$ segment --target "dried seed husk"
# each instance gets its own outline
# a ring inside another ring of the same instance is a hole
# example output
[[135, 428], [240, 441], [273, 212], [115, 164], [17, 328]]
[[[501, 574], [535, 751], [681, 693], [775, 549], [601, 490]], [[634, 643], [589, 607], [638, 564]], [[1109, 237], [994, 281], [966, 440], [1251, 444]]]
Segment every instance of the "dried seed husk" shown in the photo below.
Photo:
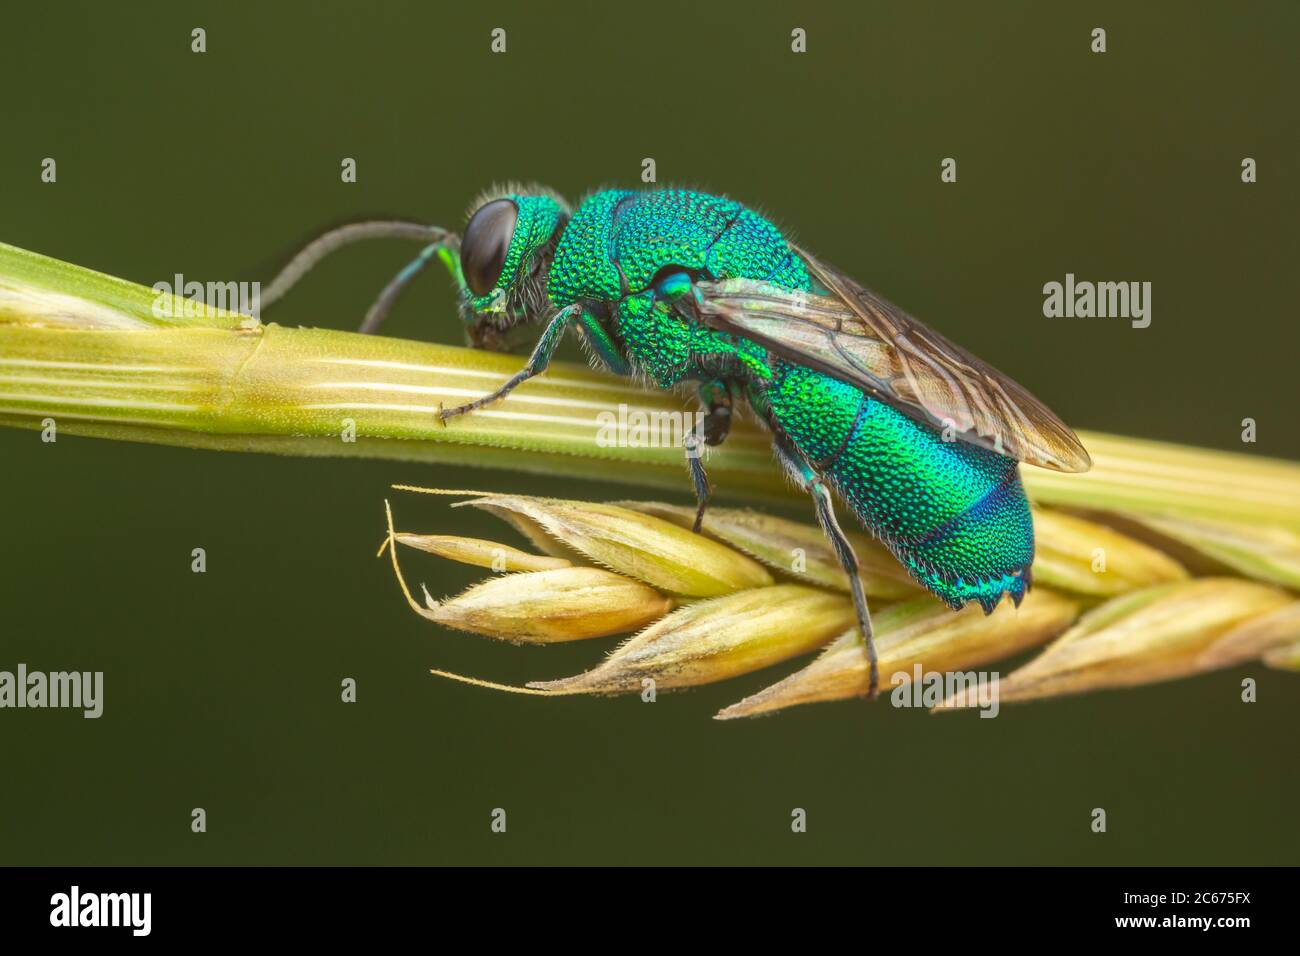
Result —
[[1034, 512], [1036, 555], [1033, 566], [1034, 581], [1049, 587], [1095, 597], [1110, 597], [1140, 588], [1170, 581], [1187, 579], [1188, 573], [1181, 564], [1162, 551], [1103, 524], [1048, 509], [1036, 508]]
[[1116, 598], [1092, 610], [1033, 661], [999, 681], [998, 694], [1002, 702], [1040, 698], [1114, 687], [1132, 686], [1186, 676], [1206, 669], [1199, 660], [1203, 651], [1236, 628], [1290, 604], [1295, 599], [1279, 589], [1263, 584], [1231, 578], [1205, 578], [1155, 586]]
[[856, 620], [851, 600], [844, 595], [793, 584], [780, 584], [745, 591], [684, 606], [622, 644], [602, 664], [588, 672], [562, 680], [532, 683], [528, 686], [553, 692], [611, 694], [642, 690], [644, 679], [651, 678], [659, 689], [706, 684], [753, 671], [817, 649]]
[[537, 571], [554, 569], [571, 566], [571, 562], [564, 558], [534, 555], [503, 544], [483, 539], [446, 535], [430, 535], [410, 533], [396, 533], [393, 538], [403, 545], [461, 563], [504, 572]]
[[566, 546], [598, 564], [644, 582], [661, 591], [688, 597], [714, 597], [773, 583], [771, 575], [759, 563], [733, 549], [657, 517], [614, 505], [525, 496], [491, 495], [464, 503], [503, 516], [520, 515]]
[[1256, 580], [1271, 582], [1293, 589], [1300, 588], [1300, 534], [1286, 527], [1255, 525], [1177, 516], [1137, 515], [1131, 520], [1204, 555], [1226, 568]]
[[1300, 642], [1300, 601], [1294, 601], [1270, 612], [1259, 615], [1234, 628], [1203, 651], [1198, 662], [1202, 670], [1229, 666], [1263, 657], [1272, 666], [1274, 660], [1285, 661], [1288, 657], [1287, 648]]
[[601, 568], [573, 567], [520, 573], [487, 579], [457, 596], [438, 603], [426, 595], [426, 608], [418, 609], [423, 616], [447, 626], [517, 643], [553, 643], [609, 636], [635, 630], [661, 618], [673, 607], [671, 600], [643, 583]]
[[1287, 644], [1281, 645], [1270, 650], [1263, 655], [1264, 662], [1272, 667], [1290, 670], [1300, 670], [1300, 640]]
[[[818, 526], [788, 520], [747, 509], [711, 508], [706, 513], [701, 532], [757, 559], [770, 568], [802, 582], [848, 592], [848, 580], [824, 535]], [[859, 560], [861, 579], [867, 596], [887, 600], [916, 596], [920, 588], [884, 546], [870, 537], [850, 531], [848, 535]], [[685, 528], [692, 528], [696, 509], [656, 502], [618, 502], [622, 506], [665, 519]]]
[[[1017, 609], [1006, 600], [987, 616], [973, 604], [956, 613], [928, 596], [887, 608], [873, 617], [882, 689], [896, 681], [910, 680], [917, 663], [925, 673], [970, 668], [1043, 643], [1067, 628], [1079, 613], [1077, 601], [1044, 588], [1034, 588]], [[768, 713], [796, 705], [864, 696], [868, 692], [869, 670], [864, 649], [856, 628], [843, 634], [806, 668], [717, 713], [716, 719], [731, 719]]]
[[523, 513], [503, 508], [491, 512], [512, 526], [539, 551], [548, 556], [566, 560], [575, 565], [584, 565], [590, 562], [585, 554], [561, 542], [552, 535], [537, 521]]

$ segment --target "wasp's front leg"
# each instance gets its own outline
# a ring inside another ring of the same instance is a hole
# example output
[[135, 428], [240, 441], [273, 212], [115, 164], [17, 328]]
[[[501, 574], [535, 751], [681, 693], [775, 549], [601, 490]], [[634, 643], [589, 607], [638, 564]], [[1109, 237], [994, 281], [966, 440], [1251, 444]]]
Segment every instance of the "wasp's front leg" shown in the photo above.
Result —
[[550, 319], [530, 357], [524, 367], [493, 392], [477, 400], [448, 409], [439, 409], [438, 416], [443, 421], [471, 412], [505, 397], [519, 385], [546, 370], [565, 333], [581, 312], [580, 306], [572, 305], [563, 309]]
[[729, 383], [721, 379], [704, 383], [700, 386], [699, 397], [704, 410], [693, 429], [686, 436], [684, 442], [686, 457], [697, 499], [697, 511], [693, 527], [693, 532], [700, 532], [704, 515], [711, 496], [711, 488], [702, 461], [703, 446], [715, 447], [721, 444], [728, 435], [732, 419], [732, 395]]
[[632, 369], [625, 352], [605, 324], [595, 315], [584, 309], [574, 328], [589, 351], [606, 370], [616, 375], [626, 376], [631, 374]]

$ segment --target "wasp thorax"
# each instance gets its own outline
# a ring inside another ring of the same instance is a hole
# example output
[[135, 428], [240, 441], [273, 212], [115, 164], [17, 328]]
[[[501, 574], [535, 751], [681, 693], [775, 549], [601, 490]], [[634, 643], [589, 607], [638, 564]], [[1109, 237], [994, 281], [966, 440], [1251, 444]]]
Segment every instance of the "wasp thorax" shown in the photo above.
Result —
[[486, 296], [495, 286], [502, 272], [518, 218], [518, 208], [511, 199], [497, 199], [482, 206], [475, 212], [467, 225], [461, 245], [461, 267], [467, 286], [475, 296]]

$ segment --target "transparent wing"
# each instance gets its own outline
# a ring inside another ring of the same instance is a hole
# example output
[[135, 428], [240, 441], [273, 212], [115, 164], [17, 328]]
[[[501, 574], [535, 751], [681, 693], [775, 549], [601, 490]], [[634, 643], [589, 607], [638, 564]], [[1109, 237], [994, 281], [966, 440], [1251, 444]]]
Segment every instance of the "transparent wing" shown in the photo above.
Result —
[[783, 356], [859, 387], [914, 418], [953, 431], [959, 439], [1035, 465], [1063, 472], [1088, 471], [1092, 460], [1071, 429], [1024, 387], [851, 279], [800, 251], [813, 276], [828, 294], [805, 293], [769, 283], [740, 279], [699, 282], [699, 318], [707, 325], [754, 341]]

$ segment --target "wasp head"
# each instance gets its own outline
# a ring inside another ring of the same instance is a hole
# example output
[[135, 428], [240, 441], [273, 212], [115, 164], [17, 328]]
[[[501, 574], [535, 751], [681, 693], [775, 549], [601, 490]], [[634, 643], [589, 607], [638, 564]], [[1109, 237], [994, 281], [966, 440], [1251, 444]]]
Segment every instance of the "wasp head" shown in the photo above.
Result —
[[548, 314], [547, 279], [556, 244], [569, 215], [569, 207], [558, 195], [539, 187], [494, 189], [474, 202], [459, 248], [459, 255], [447, 250], [443, 256], [459, 287], [461, 317], [467, 324], [470, 341], [476, 347], [499, 351], [508, 350], [513, 345], [511, 332], [524, 325], [543, 318]]

